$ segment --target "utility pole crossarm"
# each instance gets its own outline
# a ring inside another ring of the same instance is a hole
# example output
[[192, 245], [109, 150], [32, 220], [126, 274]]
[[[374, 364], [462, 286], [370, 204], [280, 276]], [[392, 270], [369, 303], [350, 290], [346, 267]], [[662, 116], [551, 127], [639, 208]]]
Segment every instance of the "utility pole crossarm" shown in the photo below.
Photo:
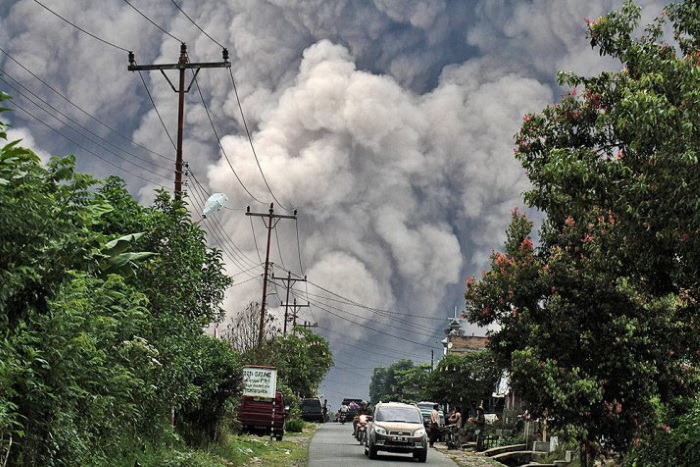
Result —
[[197, 63], [189, 63], [181, 64], [177, 63], [173, 64], [160, 64], [142, 65], [130, 64], [128, 67], [128, 71], [142, 71], [165, 70], [193, 69], [210, 68], [230, 68], [232, 64], [228, 61], [221, 62]]
[[[231, 68], [228, 50], [224, 48], [222, 52], [223, 56], [223, 62], [195, 63], [190, 63], [187, 54], [187, 47], [185, 43], [182, 43], [178, 62], [173, 64], [159, 64], [137, 65], [132, 51], [128, 51], [128, 71], [147, 71], [160, 70], [163, 74], [170, 85], [178, 95], [178, 126], [176, 150], [175, 175], [174, 190], [175, 199], [180, 199], [182, 190], [183, 158], [183, 138], [184, 116], [184, 94], [189, 91], [191, 84], [185, 89], [185, 69], [196, 69], [195, 78], [200, 69], [205, 68]], [[164, 70], [179, 70], [179, 86], [176, 88], [164, 72]]]
[[291, 271], [288, 271], [288, 274], [286, 278], [282, 277], [275, 277], [274, 273], [273, 271], [272, 278], [273, 281], [277, 279], [282, 281], [286, 289], [286, 302], [281, 306], [284, 306], [285, 310], [284, 318], [283, 335], [286, 335], [287, 331], [287, 324], [289, 320], [288, 315], [289, 303], [289, 299], [290, 291], [293, 285], [297, 282], [306, 282], [306, 276], [302, 279], [298, 278], [291, 278]]

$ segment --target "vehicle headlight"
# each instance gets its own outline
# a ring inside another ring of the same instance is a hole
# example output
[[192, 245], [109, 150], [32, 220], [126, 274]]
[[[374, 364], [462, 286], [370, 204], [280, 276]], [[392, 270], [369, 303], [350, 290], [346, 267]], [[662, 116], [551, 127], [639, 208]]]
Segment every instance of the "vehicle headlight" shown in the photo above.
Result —
[[421, 437], [426, 435], [426, 433], [425, 429], [421, 429], [423, 428], [416, 430], [413, 435], [413, 436], [417, 437]]
[[375, 426], [375, 432], [378, 434], [382, 435], [386, 435], [387, 433], [386, 429], [380, 426]]

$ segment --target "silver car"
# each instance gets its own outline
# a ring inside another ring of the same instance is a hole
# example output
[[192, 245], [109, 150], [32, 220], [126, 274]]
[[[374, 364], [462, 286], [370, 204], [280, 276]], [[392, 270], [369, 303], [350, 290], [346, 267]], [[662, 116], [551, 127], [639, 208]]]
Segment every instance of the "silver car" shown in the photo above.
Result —
[[423, 424], [423, 418], [419, 409], [414, 405], [391, 402], [389, 403], [380, 403], [375, 406], [373, 421], [369, 424], [369, 428], [365, 451], [370, 459], [376, 459], [378, 450], [394, 453], [410, 453], [421, 462], [427, 462], [428, 443], [426, 430]]

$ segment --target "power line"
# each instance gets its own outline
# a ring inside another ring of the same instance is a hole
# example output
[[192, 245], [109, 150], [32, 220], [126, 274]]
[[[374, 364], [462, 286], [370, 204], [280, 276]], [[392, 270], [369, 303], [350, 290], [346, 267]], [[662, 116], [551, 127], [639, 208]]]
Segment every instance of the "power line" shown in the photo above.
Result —
[[151, 153], [152, 154], [170, 161], [174, 161], [174, 159], [158, 153], [134, 141], [111, 126], [105, 123], [82, 108], [73, 102], [67, 97], [33, 72], [6, 51], [0, 47], [0, 51], [26, 72], [64, 100], [79, 111], [91, 119], [132, 144], [141, 148]]
[[248, 140], [254, 157], [263, 180], [270, 194], [275, 202], [287, 211], [291, 212], [293, 209], [285, 206], [277, 199], [272, 190], [262, 169], [257, 153], [255, 149], [250, 131], [247, 124], [240, 99], [231, 69], [229, 67], [229, 72], [241, 117]]
[[183, 42], [172, 34], [163, 28], [152, 20], [129, 2], [129, 0], [124, 0], [124, 2], [128, 5], [140, 15], [157, 28], [170, 37], [175, 40], [181, 43]]
[[300, 240], [298, 224], [298, 220], [296, 218], [295, 220], [295, 224], [297, 243], [297, 247], [299, 263], [300, 270], [302, 275], [305, 275], [304, 269], [302, 261], [301, 252]]
[[[211, 226], [212, 224], [213, 232], [219, 240], [222, 248], [230, 258], [234, 265], [238, 266], [242, 270], [251, 269], [262, 264], [257, 264], [249, 259], [237, 246], [224, 231], [217, 219], [208, 218], [204, 221], [209, 221]], [[192, 177], [195, 182], [192, 186], [193, 194], [197, 194], [197, 188], [203, 191], [206, 191], [204, 189], [194, 176], [194, 175], [188, 168], [187, 176]], [[203, 206], [206, 201], [202, 201], [201, 205]], [[206, 197], [202, 196], [203, 200]], [[226, 249], [227, 245], [229, 249]]]
[[[152, 162], [126, 150], [116, 145], [94, 132], [77, 121], [59, 110], [47, 101], [40, 97], [10, 75], [5, 70], [0, 69], [1, 74], [11, 79], [35, 98], [46, 106], [53, 110], [63, 117], [68, 121], [119, 151], [121, 151], [143, 162], [151, 164]], [[118, 155], [86, 135], [82, 134], [73, 128], [66, 122], [54, 116], [57, 119], [77, 133], [89, 140], [93, 143], [122, 159], [135, 165], [143, 170], [148, 171], [158, 176], [165, 177], [165, 175], [158, 173], [123, 158]], [[0, 80], [16, 92], [16, 93], [46, 112], [49, 113], [47, 110], [23, 92], [8, 82], [0, 75]], [[158, 168], [167, 170], [167, 168], [154, 164]]]
[[152, 96], [145, 80], [140, 70], [138, 74], [143, 84], [147, 94], [151, 102], [161, 124], [165, 132], [173, 147], [176, 148], [176, 145], [171, 136], [168, 130]]
[[[437, 321], [445, 321], [445, 318], [428, 317], [420, 315], [414, 314], [395, 312], [374, 308], [344, 299], [337, 299], [307, 292], [308, 295], [343, 304], [360, 308], [382, 316], [390, 317], [394, 316], [399, 317], [410, 317], [418, 319], [432, 320]], [[335, 293], [329, 291], [327, 292], [332, 293], [337, 296]]]
[[[339, 312], [347, 314], [354, 317], [362, 319], [366, 319], [366, 317], [351, 313], [346, 310], [339, 308], [333, 306], [322, 302], [311, 300], [310, 301], [307, 296], [306, 300], [314, 304], [319, 308], [324, 311], [329, 311], [328, 309], [320, 306], [323, 305]], [[415, 325], [409, 330], [414, 334], [432, 338], [436, 336], [437, 331], [431, 333], [421, 332], [416, 331], [416, 327]], [[399, 329], [405, 329], [398, 326], [395, 326]], [[427, 329], [422, 329], [424, 330], [429, 332]]]
[[207, 37], [215, 43], [221, 48], [225, 48], [221, 43], [216, 40], [197, 24], [174, 0], [170, 0], [182, 14], [196, 27]]
[[54, 15], [75, 28], [84, 33], [105, 44], [117, 49], [127, 52], [130, 52], [127, 49], [117, 45], [98, 36], [78, 26], [54, 11], [48, 7], [37, 0], [33, 1]]
[[226, 151], [221, 143], [221, 139], [217, 130], [214, 124], [211, 116], [203, 96], [195, 74], [194, 78], [193, 78], [201, 100], [210, 124], [215, 136], [218, 145], [229, 167], [233, 173], [236, 179], [241, 186], [245, 191], [251, 198], [259, 203], [264, 203], [254, 196], [244, 184], [235, 170], [230, 160]]
[[[23, 97], [30, 102], [57, 121], [65, 125], [71, 130], [81, 137], [96, 145], [101, 149], [113, 155], [127, 163], [131, 164], [146, 172], [151, 173], [160, 177], [164, 177], [165, 176], [150, 169], [130, 160], [111, 150], [84, 133], [82, 133], [67, 123], [66, 121], [59, 118], [49, 112], [39, 104], [30, 98], [3, 79], [1, 77], [0, 80], [17, 92]], [[45, 123], [23, 108], [19, 109], [48, 126], [54, 131], [58, 131], [58, 130]], [[75, 144], [79, 144], [78, 142], [64, 134], [59, 132], [64, 137]], [[105, 159], [90, 150], [90, 153], [95, 155], [104, 161]], [[114, 164], [111, 164], [114, 166], [126, 171], [126, 170]], [[81, 145], [79, 146], [86, 150], [85, 146]], [[65, 114], [59, 112], [62, 116]], [[87, 131], [91, 133], [90, 130], [85, 130]], [[101, 139], [105, 140], [98, 136]]]
[[262, 261], [263, 263], [262, 259], [257, 241], [257, 240], [253, 223], [252, 217], [249, 218], [253, 236], [252, 234], [253, 238], [256, 252], [261, 263]]
[[71, 138], [49, 124], [45, 122], [30, 112], [14, 102], [13, 106], [25, 113], [40, 123], [77, 146], [106, 163], [118, 169], [131, 175], [158, 186], [165, 188], [165, 186], [159, 183], [144, 177], [138, 174], [119, 166], [108, 160], [91, 150], [85, 147], [80, 143]]
[[275, 230], [276, 244], [280, 259], [280, 263], [283, 269], [287, 269], [284, 263], [281, 250], [277, 228], [275, 227], [274, 232]]
[[[378, 315], [384, 318], [395, 318], [389, 314], [391, 313], [380, 310], [376, 310], [362, 305], [344, 302], [339, 302], [347, 305], [354, 305]], [[422, 333], [417, 333], [428, 337], [433, 337], [438, 332], [435, 329], [419, 325], [413, 325], [413, 329], [420, 329], [426, 332]], [[359, 318], [363, 318], [362, 316], [348, 312], [348, 311], [334, 306], [327, 303], [323, 303], [324, 305], [332, 308], [338, 311], [346, 313]], [[339, 301], [326, 297], [310, 293], [307, 291], [307, 301], [309, 296], [317, 297], [320, 299], [329, 300], [337, 302]]]
[[387, 314], [394, 315], [398, 317], [411, 317], [444, 321], [444, 318], [435, 318], [425, 317], [421, 315], [402, 313], [394, 311], [386, 310], [379, 309], [363, 305], [358, 302], [345, 297], [337, 293], [327, 289], [311, 281], [309, 281], [310, 284], [330, 294], [340, 298], [340, 299], [344, 300], [343, 304], [344, 303], [366, 309], [373, 312], [380, 314]]
[[[416, 354], [399, 351], [393, 348], [382, 346], [376, 343], [376, 341], [368, 341], [361, 338], [356, 338], [352, 337], [353, 342], [366, 342], [373, 349], [378, 349], [385, 350], [390, 352], [399, 353], [403, 355], [421, 359], [423, 356]], [[319, 329], [327, 333], [337, 336], [336, 342], [340, 343], [340, 344], [352, 347], [356, 347], [355, 345], [348, 342], [342, 339], [349, 337], [341, 332], [336, 332], [327, 328], [319, 327]], [[360, 350], [370, 353], [389, 358], [395, 359], [398, 357], [376, 352], [365, 347], [357, 347]]]
[[[349, 319], [341, 315], [335, 313], [326, 308], [318, 305], [320, 304], [315, 304], [316, 307], [338, 318], [351, 323], [352, 324], [374, 331], [376, 331], [376, 329], [366, 325], [363, 323], [359, 323], [355, 321]], [[382, 335], [391, 337], [418, 345], [430, 348], [433, 348], [433, 346], [417, 341], [385, 332], [383, 332]]]

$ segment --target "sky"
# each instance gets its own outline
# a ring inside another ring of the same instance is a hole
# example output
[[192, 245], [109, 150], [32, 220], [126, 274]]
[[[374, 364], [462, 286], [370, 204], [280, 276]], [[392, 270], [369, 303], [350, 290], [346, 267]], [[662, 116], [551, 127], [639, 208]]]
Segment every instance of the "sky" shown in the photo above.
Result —
[[[245, 212], [268, 214], [272, 202], [275, 214], [297, 218], [277, 218], [271, 236], [270, 259], [275, 277], [266, 299], [278, 326], [287, 291], [280, 277], [308, 278], [295, 283], [288, 302], [311, 305], [300, 309], [298, 321], [316, 324], [314, 330], [328, 338], [337, 363], [318, 390], [335, 409], [343, 397], [367, 397], [372, 370], [405, 357], [422, 364], [440, 359], [447, 318], [464, 309], [464, 280], [488, 267], [490, 253], [501, 248], [512, 209], [523, 208], [522, 194], [529, 186], [525, 172], [513, 156], [514, 138], [526, 113], [537, 112], [567, 92], [555, 83], [560, 69], [588, 76], [621, 66], [592, 50], [585, 36], [585, 18], [594, 19], [622, 5], [620, 1], [602, 0], [155, 0], [0, 0], [0, 89], [12, 94], [15, 111], [2, 117], [12, 125], [10, 138], [21, 139], [43, 157], [76, 153], [79, 171], [124, 178], [131, 193], [147, 205], [158, 187], [172, 190], [177, 122], [177, 95], [160, 71], [128, 72], [128, 51], [133, 51], [137, 65], [177, 63], [181, 42], [185, 42], [190, 63], [222, 62], [222, 47], [228, 50], [231, 68], [203, 68], [195, 80], [187, 73], [183, 154], [189, 169], [185, 181], [193, 219], [199, 220], [207, 195], [220, 191], [229, 197], [226, 208], [202, 220], [210, 245], [221, 248], [234, 284], [226, 295], [227, 320], [241, 312], [250, 301], [261, 301], [267, 230], [263, 219]], [[658, 15], [666, 2], [643, 0], [643, 25]], [[487, 331], [465, 324], [465, 332], [482, 335]], [[177, 87], [177, 71], [168, 71], [168, 77]]]

